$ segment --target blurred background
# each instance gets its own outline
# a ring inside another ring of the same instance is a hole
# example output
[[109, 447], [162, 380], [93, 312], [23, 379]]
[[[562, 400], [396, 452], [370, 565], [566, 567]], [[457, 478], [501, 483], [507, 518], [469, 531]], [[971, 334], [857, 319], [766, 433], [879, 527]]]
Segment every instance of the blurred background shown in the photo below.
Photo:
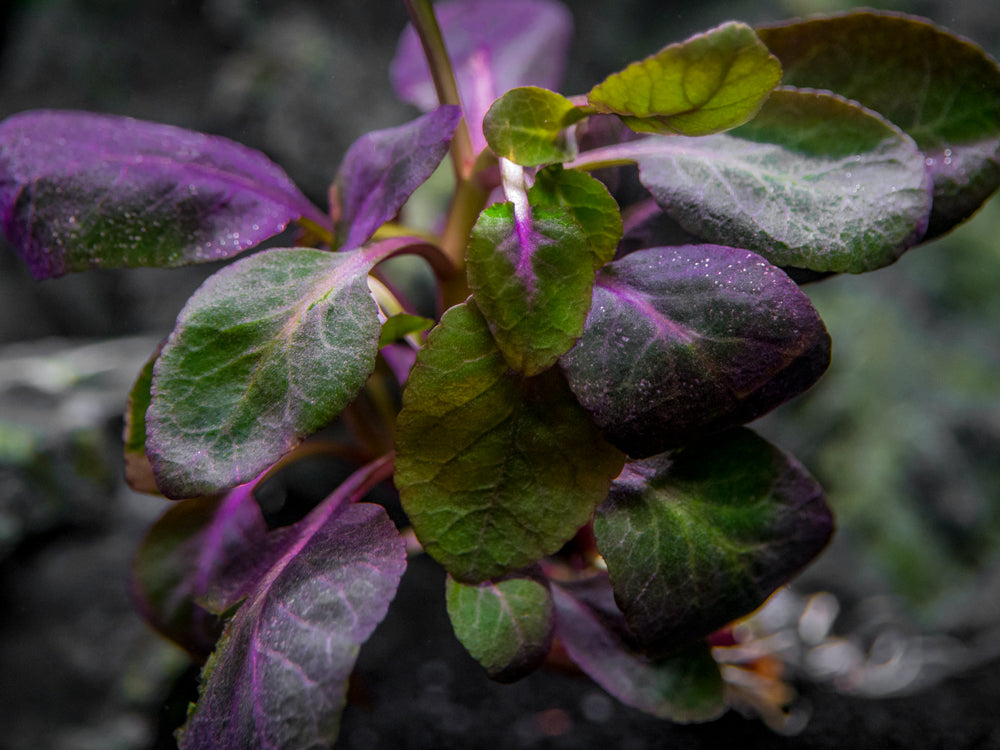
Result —
[[[971, 222], [933, 244], [914, 249], [897, 265], [863, 277], [835, 278], [806, 288], [834, 337], [834, 365], [816, 388], [754, 426], [805, 463], [826, 488], [840, 525], [835, 541], [813, 567], [747, 626], [749, 650], [733, 660], [773, 660], [784, 666], [784, 681], [748, 684], [765, 716], [776, 700], [767, 686], [794, 684], [799, 696], [790, 714], [769, 717], [791, 740], [735, 713], [709, 727], [670, 727], [618, 705], [590, 684], [557, 675], [538, 675], [514, 686], [492, 686], [454, 641], [444, 615], [439, 571], [420, 562], [411, 567], [398, 606], [361, 657], [367, 686], [347, 713], [339, 748], [458, 747], [492, 741], [503, 747], [658, 747], [670, 740], [684, 747], [711, 747], [736, 737], [753, 747], [930, 747], [1000, 747], [994, 712], [1000, 693], [1000, 293], [1000, 203], [994, 197]], [[126, 588], [130, 558], [144, 530], [166, 507], [166, 501], [133, 494], [121, 482], [120, 415], [133, 378], [189, 296], [215, 266], [97, 272], [36, 283], [8, 246], [0, 245], [0, 750], [167, 747], [195, 683], [185, 656], [146, 628], [132, 611]], [[0, 117], [31, 108], [73, 108], [125, 114], [232, 137], [269, 154], [320, 206], [342, 153], [367, 130], [401, 124], [415, 113], [394, 100], [387, 69], [406, 16], [400, 2], [386, 0], [0, 0]], [[852, 7], [838, 0], [701, 1], [574, 0], [577, 31], [565, 93], [579, 93], [630, 61], [730, 18], [758, 23]], [[904, 0], [867, 5], [925, 15], [1000, 56], [1000, 17], [992, 3], [973, 0]]]

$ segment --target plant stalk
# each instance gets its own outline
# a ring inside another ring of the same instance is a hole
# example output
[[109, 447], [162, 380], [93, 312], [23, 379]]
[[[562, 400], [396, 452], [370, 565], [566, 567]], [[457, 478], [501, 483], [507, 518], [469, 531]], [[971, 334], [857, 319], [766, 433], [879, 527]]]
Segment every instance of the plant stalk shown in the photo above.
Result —
[[[439, 103], [462, 106], [460, 95], [449, 56], [433, 8], [432, 0], [403, 0], [410, 19], [420, 39], [438, 97]], [[475, 160], [471, 142], [466, 124], [464, 120], [459, 123], [451, 144], [451, 154], [457, 182], [461, 182], [471, 175]]]

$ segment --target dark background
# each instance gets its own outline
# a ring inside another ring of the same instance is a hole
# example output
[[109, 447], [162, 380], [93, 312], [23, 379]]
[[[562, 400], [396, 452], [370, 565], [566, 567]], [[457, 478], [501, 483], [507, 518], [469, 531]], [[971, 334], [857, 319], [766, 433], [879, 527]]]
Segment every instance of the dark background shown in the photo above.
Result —
[[[795, 715], [811, 717], [804, 731], [790, 740], [735, 712], [710, 726], [678, 727], [625, 709], [586, 680], [543, 672], [511, 687], [491, 684], [453, 638], [443, 608], [441, 573], [425, 560], [414, 561], [388, 619], [363, 651], [359, 679], [338, 748], [544, 747], [705, 748], [741, 743], [749, 747], [1000, 748], [1000, 473], [1000, 208], [994, 199], [970, 225], [930, 247], [916, 249], [894, 267], [859, 278], [837, 278], [808, 289], [834, 337], [834, 366], [815, 390], [760, 423], [760, 430], [803, 460], [827, 487], [841, 526], [835, 544], [774, 608], [764, 624], [800, 693]], [[210, 267], [93, 273], [36, 283], [10, 249], [0, 244], [0, 746], [2, 750], [152, 748], [182, 720], [194, 677], [184, 656], [149, 631], [132, 611], [127, 592], [128, 562], [143, 532], [167, 503], [131, 493], [120, 481], [120, 411], [133, 376]], [[366, 130], [403, 123], [415, 113], [394, 100], [386, 71], [406, 15], [396, 0], [259, 0], [10, 0], [0, 6], [0, 117], [33, 107], [76, 108], [132, 115], [232, 137], [268, 153], [319, 203], [346, 147]], [[835, 0], [682, 3], [605, 0], [570, 3], [578, 23], [566, 93], [578, 93], [638, 56], [734, 17], [752, 23], [850, 7]], [[1000, 51], [1000, 16], [991, 3], [925, 1], [875, 5], [923, 14], [975, 40], [994, 56]], [[803, 625], [803, 613], [830, 626], [816, 638]]]

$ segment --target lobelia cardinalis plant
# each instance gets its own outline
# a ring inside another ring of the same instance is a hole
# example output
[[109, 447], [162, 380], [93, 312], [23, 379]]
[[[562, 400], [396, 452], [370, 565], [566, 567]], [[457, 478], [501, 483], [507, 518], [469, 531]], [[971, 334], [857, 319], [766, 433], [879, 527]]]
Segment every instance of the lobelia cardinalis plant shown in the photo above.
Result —
[[[866, 11], [756, 28], [731, 22], [656, 52], [573, 98], [556, 93], [572, 27], [568, 11], [551, 0], [404, 1], [410, 16], [390, 72], [397, 93], [426, 113], [407, 124], [363, 136], [347, 152], [331, 186], [328, 212], [317, 209], [267, 157], [225, 139], [120, 117], [65, 111], [27, 111], [0, 123], [0, 216], [6, 236], [38, 279], [91, 268], [182, 265], [234, 257], [296, 224], [296, 246], [261, 250], [215, 272], [191, 297], [168, 338], [139, 374], [126, 409], [125, 454], [129, 484], [174, 500], [137, 551], [133, 584], [138, 607], [154, 626], [205, 662], [199, 698], [178, 735], [180, 747], [325, 747], [334, 743], [356, 654], [389, 608], [410, 554], [422, 549], [447, 569], [446, 605], [457, 636], [493, 679], [516, 681], [559, 652], [624, 703], [674, 721], [708, 721], [725, 711], [728, 694], [708, 636], [754, 610], [822, 551], [834, 528], [821, 488], [795, 459], [743, 426], [811, 387], [829, 365], [831, 339], [800, 285], [832, 274], [874, 271], [968, 218], [1000, 184], [1000, 70], [982, 50], [920, 18]], [[269, 524], [258, 502], [261, 488], [284, 470], [315, 458], [352, 467], [345, 481], [300, 519], [285, 525]], [[455, 181], [450, 200], [432, 231], [418, 231], [399, 220], [411, 196], [447, 159]], [[398, 256], [422, 257], [437, 301], [430, 307], [413, 302], [420, 292], [385, 261]], [[407, 521], [394, 522], [369, 493], [380, 485], [396, 491]]]

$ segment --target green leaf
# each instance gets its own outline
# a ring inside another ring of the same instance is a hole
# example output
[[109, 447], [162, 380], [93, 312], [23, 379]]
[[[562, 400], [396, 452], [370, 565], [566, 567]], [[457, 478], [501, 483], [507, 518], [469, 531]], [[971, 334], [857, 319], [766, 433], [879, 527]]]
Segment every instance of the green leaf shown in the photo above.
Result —
[[500, 349], [511, 366], [528, 375], [535, 375], [549, 368], [581, 335], [590, 305], [595, 263], [588, 237], [567, 208], [532, 208], [528, 218], [517, 217], [512, 203], [489, 206], [480, 215], [472, 231], [467, 253], [469, 285]]
[[617, 603], [638, 640], [648, 653], [670, 653], [684, 644], [708, 634], [759, 607], [775, 589], [791, 579], [824, 548], [833, 531], [833, 520], [819, 485], [796, 460], [748, 430], [740, 428], [669, 454], [629, 464], [613, 485], [607, 501], [598, 510], [593, 524], [598, 547], [607, 564]]
[[875, 113], [831, 94], [784, 89], [774, 92], [755, 120], [729, 133], [698, 138], [655, 138], [635, 147], [640, 179], [663, 209], [687, 230], [707, 241], [752, 250], [777, 265], [824, 271], [860, 273], [889, 265], [923, 237], [930, 210], [930, 188], [922, 156], [912, 139]]
[[784, 83], [796, 86], [829, 89], [879, 112], [910, 135], [924, 153], [934, 184], [934, 201], [928, 236], [939, 235], [970, 215], [1000, 184], [1000, 68], [981, 48], [922, 19], [896, 14], [865, 11], [762, 28], [757, 32], [786, 69]]
[[552, 586], [552, 593], [557, 615], [556, 635], [570, 657], [580, 668], [606, 690], [626, 704], [661, 718], [677, 722], [710, 721], [725, 712], [724, 686], [720, 671], [707, 643], [694, 644], [671, 657], [649, 658], [631, 645], [634, 640], [615, 605], [607, 577], [599, 576], [593, 579]]
[[151, 404], [147, 413], [147, 449], [161, 491], [172, 498], [208, 494], [249, 481], [313, 432], [328, 424], [355, 397], [374, 367], [380, 332], [377, 308], [366, 283], [367, 273], [379, 257], [376, 251], [333, 253], [308, 249], [276, 249], [259, 253], [220, 270], [200, 287], [185, 306], [154, 368]]
[[528, 193], [530, 203], [534, 207], [567, 209], [584, 230], [595, 257], [595, 269], [612, 259], [623, 232], [622, 219], [618, 204], [601, 182], [581, 171], [563, 168], [558, 164], [539, 171]]
[[380, 349], [389, 344], [398, 341], [411, 333], [420, 333], [429, 329], [434, 325], [434, 320], [407, 313], [398, 313], [390, 317], [382, 324], [381, 333], [378, 345]]
[[781, 80], [781, 64], [770, 53], [751, 28], [742, 23], [731, 22], [667, 48], [612, 75], [588, 93], [589, 102], [598, 112], [620, 114], [630, 128], [639, 132], [672, 133], [695, 136], [723, 131], [741, 124], [753, 117], [769, 93]]
[[575, 155], [575, 144], [564, 135], [566, 129], [586, 115], [562, 95], [540, 87], [519, 87], [507, 92], [493, 103], [483, 121], [484, 134], [487, 142], [496, 155], [524, 166], [533, 166], [571, 160]]
[[524, 575], [494, 582], [490, 581], [479, 584], [464, 584], [448, 576], [446, 582], [446, 605], [456, 636], [474, 658], [482, 664], [491, 678], [501, 682], [514, 682], [534, 670], [548, 654], [551, 645], [554, 616], [552, 598], [547, 583], [539, 576]]
[[150, 392], [154, 365], [159, 353], [159, 347], [142, 368], [128, 396], [123, 431], [123, 447], [126, 481], [133, 490], [144, 493], [159, 494], [151, 466], [146, 453], [146, 414], [151, 398]]
[[397, 429], [396, 483], [405, 509], [424, 548], [459, 581], [474, 582], [498, 578], [557, 550], [587, 522], [623, 465], [623, 456], [604, 441], [575, 399], [557, 368], [528, 379], [509, 369], [476, 305], [470, 301], [448, 310], [419, 353], [406, 386]]

